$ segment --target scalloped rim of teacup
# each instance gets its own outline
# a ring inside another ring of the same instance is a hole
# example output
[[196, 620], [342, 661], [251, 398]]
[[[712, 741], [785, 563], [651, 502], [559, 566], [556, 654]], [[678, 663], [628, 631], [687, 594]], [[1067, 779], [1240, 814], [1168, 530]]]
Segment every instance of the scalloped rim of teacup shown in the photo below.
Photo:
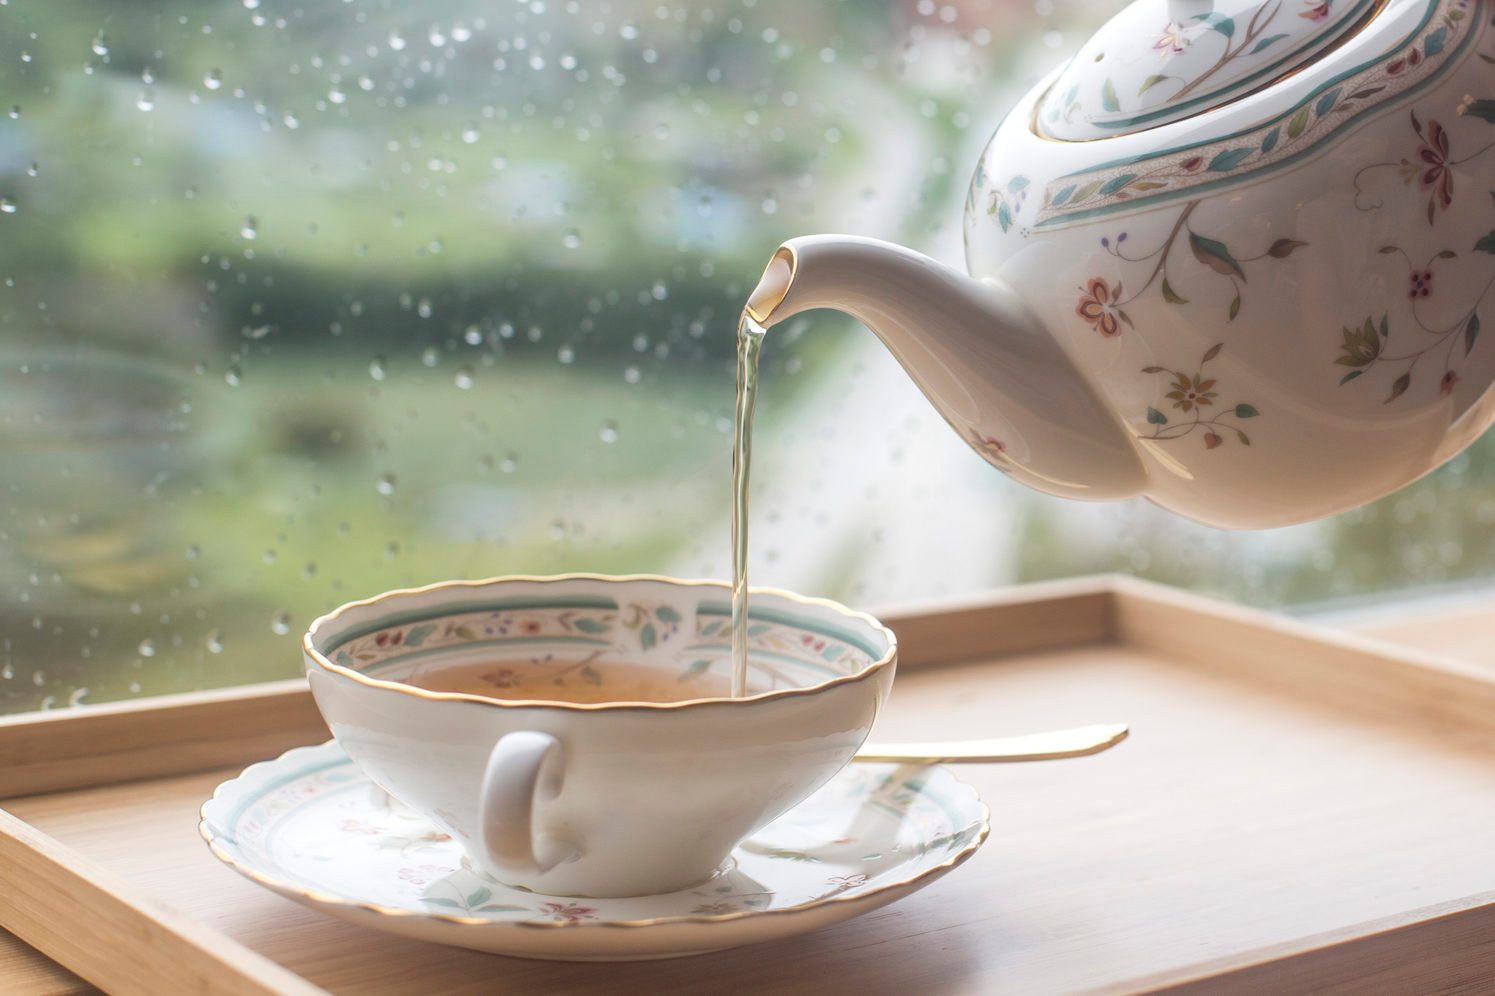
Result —
[[585, 712], [635, 710], [662, 711], [709, 706], [744, 706], [791, 697], [818, 694], [836, 686], [867, 680], [894, 664], [897, 654], [897, 639], [893, 631], [871, 615], [847, 607], [831, 599], [813, 597], [771, 587], [749, 587], [749, 594], [781, 598], [795, 603], [827, 609], [851, 621], [862, 623], [885, 639], [888, 647], [879, 658], [852, 674], [836, 676], [812, 685], [778, 689], [741, 697], [707, 697], [665, 702], [622, 701], [597, 703], [579, 703], [548, 699], [498, 699], [468, 693], [432, 691], [400, 682], [374, 678], [330, 660], [313, 642], [320, 628], [335, 623], [345, 612], [387, 601], [443, 590], [489, 587], [507, 583], [555, 583], [588, 581], [612, 584], [642, 582], [661, 583], [677, 587], [716, 588], [730, 593], [730, 583], [709, 579], [685, 579], [653, 574], [608, 575], [591, 573], [570, 573], [555, 575], [505, 575], [484, 579], [443, 581], [419, 587], [390, 590], [368, 598], [348, 602], [314, 620], [302, 638], [302, 649], [307, 658], [324, 671], [372, 687], [434, 701], [465, 701], [498, 708], [541, 708]]

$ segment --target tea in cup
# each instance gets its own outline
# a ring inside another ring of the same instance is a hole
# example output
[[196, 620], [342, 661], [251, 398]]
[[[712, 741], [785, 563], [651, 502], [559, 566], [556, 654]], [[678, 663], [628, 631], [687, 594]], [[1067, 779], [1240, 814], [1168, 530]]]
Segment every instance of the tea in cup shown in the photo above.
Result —
[[748, 694], [729, 698], [731, 607], [726, 583], [637, 576], [568, 575], [444, 583], [351, 603], [313, 622], [303, 645], [312, 693], [336, 740], [370, 780], [462, 842], [472, 866], [507, 884], [553, 895], [615, 897], [671, 892], [705, 881], [724, 865], [735, 845], [803, 800], [847, 764], [863, 743], [889, 691], [896, 667], [896, 638], [876, 620], [831, 602], [768, 589], [754, 589], [750, 612]]

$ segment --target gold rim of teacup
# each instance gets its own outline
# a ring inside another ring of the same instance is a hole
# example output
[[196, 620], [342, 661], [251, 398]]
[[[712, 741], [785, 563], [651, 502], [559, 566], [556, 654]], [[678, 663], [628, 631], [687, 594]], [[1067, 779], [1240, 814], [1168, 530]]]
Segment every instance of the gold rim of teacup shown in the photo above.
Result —
[[622, 701], [597, 703], [578, 703], [552, 699], [499, 699], [469, 693], [432, 691], [401, 682], [371, 677], [355, 669], [332, 662], [313, 642], [320, 629], [337, 621], [345, 612], [405, 597], [449, 589], [489, 587], [507, 583], [555, 583], [581, 581], [612, 583], [651, 582], [680, 587], [705, 587], [721, 589], [730, 595], [730, 585], [725, 581], [706, 579], [684, 579], [654, 574], [608, 575], [589, 573], [572, 573], [555, 575], [506, 575], [476, 580], [450, 580], [412, 588], [390, 590], [365, 599], [348, 602], [313, 621], [302, 638], [302, 650], [319, 668], [365, 685], [419, 698], [441, 701], [466, 701], [499, 708], [547, 708], [578, 711], [671, 710], [708, 706], [743, 706], [779, 699], [819, 693], [833, 687], [869, 679], [895, 662], [898, 643], [894, 632], [871, 615], [847, 607], [831, 599], [813, 597], [771, 587], [749, 587], [749, 595], [777, 597], [803, 605], [828, 609], [850, 620], [862, 622], [884, 637], [888, 647], [879, 658], [852, 674], [836, 676], [811, 685], [771, 690], [744, 697], [716, 696], [665, 702]]

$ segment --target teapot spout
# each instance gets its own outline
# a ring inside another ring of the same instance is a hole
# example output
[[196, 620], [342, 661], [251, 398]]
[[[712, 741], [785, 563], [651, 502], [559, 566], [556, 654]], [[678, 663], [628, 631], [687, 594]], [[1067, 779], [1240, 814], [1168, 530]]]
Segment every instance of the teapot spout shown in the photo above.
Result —
[[791, 239], [777, 250], [750, 298], [746, 310], [765, 328], [805, 311], [826, 307], [844, 312], [868, 326], [883, 342], [952, 427], [989, 462], [1034, 488], [1060, 496], [1101, 500], [1129, 497], [1143, 492], [1148, 481], [1132, 437], [1013, 288], [998, 280], [976, 280], [931, 258], [893, 244], [860, 237], [823, 235]]

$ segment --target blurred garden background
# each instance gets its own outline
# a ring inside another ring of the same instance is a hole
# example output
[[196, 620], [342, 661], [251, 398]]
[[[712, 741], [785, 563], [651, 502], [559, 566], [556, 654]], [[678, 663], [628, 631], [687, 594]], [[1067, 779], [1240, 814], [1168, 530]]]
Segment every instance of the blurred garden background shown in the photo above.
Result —
[[[895, 239], [958, 264], [961, 202], [976, 155], [1008, 105], [1117, 9], [1115, 0], [573, 2], [444, 0], [0, 0], [0, 704], [0, 712], [55, 707], [299, 674], [298, 636], [313, 617], [347, 599], [444, 578], [577, 570], [726, 576], [733, 318], [777, 242], [800, 233], [844, 231]], [[1495, 568], [1495, 451], [1485, 442], [1408, 491], [1334, 521], [1270, 533], [1230, 534], [1191, 525], [1141, 503], [1090, 507], [1024, 492], [967, 451], [865, 329], [819, 313], [774, 330], [766, 344], [753, 499], [752, 579], [871, 607], [1074, 573], [1121, 570], [1264, 606], [1318, 607], [1413, 587], [1474, 583]]]

